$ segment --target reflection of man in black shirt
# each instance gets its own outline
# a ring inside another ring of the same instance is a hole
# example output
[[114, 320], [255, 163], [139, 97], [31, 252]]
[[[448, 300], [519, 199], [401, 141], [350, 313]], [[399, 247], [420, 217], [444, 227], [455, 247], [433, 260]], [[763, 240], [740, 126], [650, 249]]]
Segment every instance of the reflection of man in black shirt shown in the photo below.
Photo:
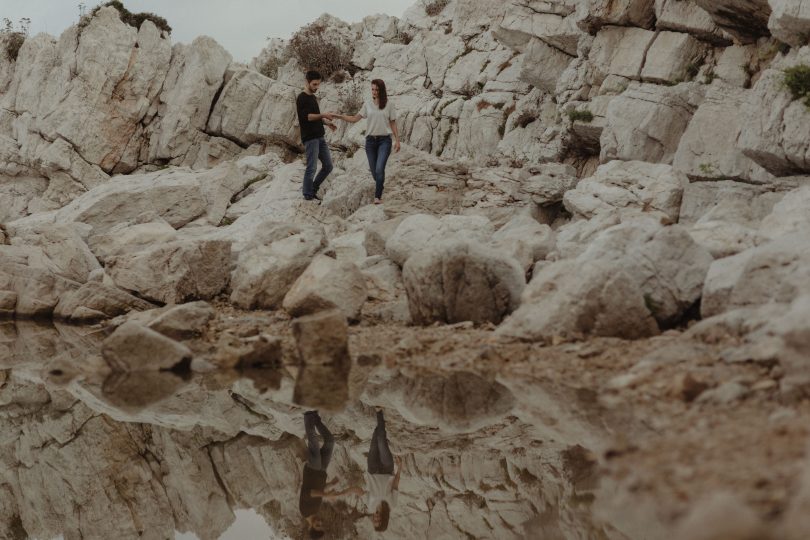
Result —
[[[334, 446], [334, 439], [331, 433], [323, 423], [317, 411], [309, 411], [304, 414], [304, 420], [307, 443], [307, 461], [304, 467], [299, 506], [300, 513], [306, 520], [310, 538], [321, 538], [324, 534], [323, 524], [318, 514], [323, 500], [335, 498], [343, 495], [351, 491], [335, 492], [326, 491], [326, 488], [337, 483], [337, 478], [327, 483], [327, 469], [331, 459]], [[323, 440], [323, 444], [319, 444], [318, 433]]]

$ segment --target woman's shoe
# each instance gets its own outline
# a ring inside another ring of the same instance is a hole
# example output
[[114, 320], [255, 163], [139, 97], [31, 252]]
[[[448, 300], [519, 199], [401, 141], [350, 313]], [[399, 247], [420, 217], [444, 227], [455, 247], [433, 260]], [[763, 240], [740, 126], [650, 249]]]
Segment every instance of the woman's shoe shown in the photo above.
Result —
[[374, 200], [374, 204], [378, 204], [376, 205], [382, 204], [382, 199], [378, 198], [375, 198]]

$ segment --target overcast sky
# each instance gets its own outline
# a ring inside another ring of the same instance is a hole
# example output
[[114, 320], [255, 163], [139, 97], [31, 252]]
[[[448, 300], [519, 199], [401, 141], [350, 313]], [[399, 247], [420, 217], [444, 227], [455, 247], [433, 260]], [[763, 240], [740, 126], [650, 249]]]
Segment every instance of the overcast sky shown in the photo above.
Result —
[[[370, 14], [385, 13], [400, 17], [416, 0], [124, 0], [124, 5], [132, 12], [148, 11], [163, 16], [173, 29], [172, 42], [189, 42], [199, 35], [208, 35], [214, 38], [232, 54], [235, 60], [246, 62], [258, 54], [264, 46], [268, 37], [289, 37], [291, 33], [326, 12], [349, 22], [355, 22]], [[57, 37], [66, 28], [78, 20], [80, 0], [0, 0], [0, 18], [9, 18], [16, 23], [22, 17], [31, 18], [31, 34], [46, 32]], [[85, 0], [88, 11], [101, 2], [97, 0]]]

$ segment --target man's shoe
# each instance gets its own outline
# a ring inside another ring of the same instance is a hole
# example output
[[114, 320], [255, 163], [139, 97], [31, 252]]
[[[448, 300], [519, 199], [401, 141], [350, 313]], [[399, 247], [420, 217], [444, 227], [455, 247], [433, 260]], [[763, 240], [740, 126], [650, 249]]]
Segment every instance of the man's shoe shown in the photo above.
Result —
[[318, 197], [314, 196], [304, 196], [304, 200], [314, 202], [317, 204], [319, 204], [322, 202], [321, 201]]

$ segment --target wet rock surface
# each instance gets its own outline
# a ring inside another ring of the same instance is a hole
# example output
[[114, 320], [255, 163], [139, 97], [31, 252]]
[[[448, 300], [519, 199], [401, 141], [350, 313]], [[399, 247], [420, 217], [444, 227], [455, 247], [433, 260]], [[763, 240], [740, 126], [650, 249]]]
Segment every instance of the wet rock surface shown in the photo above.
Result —
[[[18, 322], [0, 323], [1, 368], [0, 405], [4, 533], [36, 537], [172, 536], [183, 532], [211, 538], [238, 530], [299, 537], [302, 519], [297, 505], [305, 459], [304, 411], [317, 407], [336, 442], [327, 472], [340, 489], [364, 485], [365, 457], [375, 424], [375, 410], [383, 411], [391, 451], [403, 461], [397, 506], [392, 509], [388, 530], [391, 535], [434, 534], [449, 538], [480, 537], [521, 538], [525, 537], [596, 538], [606, 530], [632, 538], [745, 538], [753, 530], [769, 531], [773, 538], [794, 538], [803, 525], [805, 449], [809, 411], [801, 400], [773, 401], [775, 371], [766, 364], [724, 363], [689, 364], [682, 354], [690, 350], [707, 358], [720, 358], [727, 343], [704, 343], [679, 333], [633, 342], [611, 339], [545, 347], [495, 338], [489, 329], [462, 326], [416, 330], [393, 326], [347, 326], [343, 315], [291, 324], [272, 313], [219, 310], [200, 336], [183, 342], [198, 360], [211, 357], [224, 337], [248, 344], [260, 328], [276, 337], [277, 363], [200, 371], [193, 366], [185, 375], [168, 371], [117, 373], [100, 357], [108, 346], [101, 335], [80, 327]], [[365, 497], [349, 494], [323, 505], [319, 515], [337, 538], [348, 538], [373, 534]], [[316, 349], [294, 345], [306, 332], [295, 327], [335, 326], [335, 339], [344, 341], [343, 361], [327, 364], [306, 357]], [[752, 427], [775, 436], [758, 441]], [[767, 477], [748, 473], [767, 463]], [[42, 351], [60, 351], [43, 364]]]

